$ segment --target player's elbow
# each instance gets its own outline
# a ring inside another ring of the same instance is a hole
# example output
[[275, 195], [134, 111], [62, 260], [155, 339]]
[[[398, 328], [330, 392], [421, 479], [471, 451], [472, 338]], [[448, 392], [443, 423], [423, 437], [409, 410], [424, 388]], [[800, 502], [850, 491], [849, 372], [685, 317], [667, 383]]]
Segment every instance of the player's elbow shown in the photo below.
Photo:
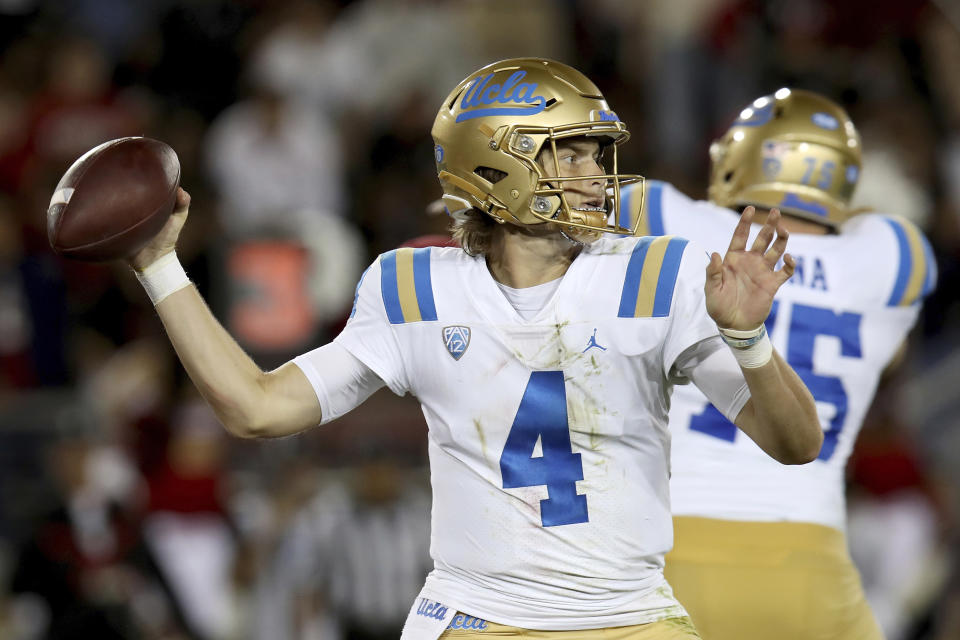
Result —
[[820, 427], [819, 423], [817, 423], [815, 432], [801, 455], [802, 461], [797, 464], [804, 464], [812, 462], [818, 458], [822, 449], [824, 438], [824, 434]]
[[248, 403], [244, 405], [231, 405], [215, 407], [215, 413], [227, 432], [234, 436], [245, 439], [267, 438], [272, 436], [272, 426], [268, 414], [254, 403]]
[[240, 421], [232, 421], [229, 423], [224, 423], [226, 429], [230, 434], [243, 439], [252, 439], [267, 438], [271, 436], [270, 431], [267, 425], [261, 423]]
[[787, 446], [783, 447], [776, 459], [783, 464], [790, 465], [800, 465], [809, 463], [817, 459], [820, 453], [823, 442], [823, 433], [818, 423], [816, 423], [813, 429], [809, 428], [804, 429], [803, 433], [803, 437], [799, 438], [792, 442]]

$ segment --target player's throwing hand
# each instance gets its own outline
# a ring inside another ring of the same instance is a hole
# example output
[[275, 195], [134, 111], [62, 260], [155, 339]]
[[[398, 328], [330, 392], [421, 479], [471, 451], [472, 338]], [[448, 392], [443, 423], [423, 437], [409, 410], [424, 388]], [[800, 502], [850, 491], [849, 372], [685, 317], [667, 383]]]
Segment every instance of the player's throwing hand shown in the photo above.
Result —
[[[746, 247], [755, 210], [753, 206], [748, 206], [743, 212], [731, 239], [726, 255], [722, 258], [717, 252], [712, 253], [706, 272], [705, 290], [707, 311], [719, 327], [740, 330], [751, 330], [762, 324], [769, 314], [775, 292], [794, 274], [795, 262], [792, 256], [784, 253], [789, 233], [780, 223], [781, 214], [778, 209], [772, 209], [764, 225], [748, 251]], [[784, 265], [777, 271], [776, 266], [782, 256]]]
[[128, 263], [136, 270], [143, 270], [162, 256], [175, 250], [178, 237], [183, 226], [185, 224], [191, 199], [190, 194], [178, 186], [174, 211], [164, 226], [154, 239], [139, 251], [128, 258]]

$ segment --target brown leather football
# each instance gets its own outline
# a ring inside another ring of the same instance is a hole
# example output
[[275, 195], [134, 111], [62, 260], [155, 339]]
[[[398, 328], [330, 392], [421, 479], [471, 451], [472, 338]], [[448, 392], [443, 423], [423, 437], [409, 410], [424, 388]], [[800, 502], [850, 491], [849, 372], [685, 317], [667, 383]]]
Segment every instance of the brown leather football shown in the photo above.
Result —
[[161, 141], [142, 137], [127, 137], [106, 142], [92, 149], [76, 160], [60, 180], [47, 211], [47, 229], [49, 242], [54, 251], [68, 258], [87, 261], [106, 261], [124, 258], [138, 251], [159, 232], [174, 209], [180, 176], [179, 160], [171, 147]]

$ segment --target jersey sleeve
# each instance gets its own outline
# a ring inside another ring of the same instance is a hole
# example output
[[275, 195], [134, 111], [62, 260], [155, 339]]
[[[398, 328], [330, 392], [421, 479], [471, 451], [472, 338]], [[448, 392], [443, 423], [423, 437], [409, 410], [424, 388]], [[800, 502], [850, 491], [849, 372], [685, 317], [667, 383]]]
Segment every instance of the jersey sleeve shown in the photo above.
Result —
[[334, 340], [369, 368], [397, 395], [403, 395], [410, 389], [402, 352], [394, 327], [390, 321], [381, 283], [383, 276], [382, 264], [384, 256], [380, 256], [365, 271], [357, 287], [353, 308], [344, 329]]
[[321, 424], [325, 424], [343, 415], [358, 406], [377, 390], [385, 385], [375, 372], [339, 344], [332, 342], [297, 357], [293, 361], [302, 371], [314, 389], [322, 412]]
[[734, 422], [751, 395], [742, 371], [732, 352], [718, 335], [702, 341], [680, 354], [675, 368], [679, 374], [690, 380], [730, 422]]
[[707, 313], [704, 290], [706, 266], [710, 260], [705, 250], [697, 244], [683, 240], [685, 244], [679, 265], [670, 313], [670, 324], [662, 351], [664, 373], [671, 378], [681, 377], [675, 382], [684, 382], [685, 374], [676, 367], [679, 356], [688, 349], [701, 341], [718, 335], [717, 325]]

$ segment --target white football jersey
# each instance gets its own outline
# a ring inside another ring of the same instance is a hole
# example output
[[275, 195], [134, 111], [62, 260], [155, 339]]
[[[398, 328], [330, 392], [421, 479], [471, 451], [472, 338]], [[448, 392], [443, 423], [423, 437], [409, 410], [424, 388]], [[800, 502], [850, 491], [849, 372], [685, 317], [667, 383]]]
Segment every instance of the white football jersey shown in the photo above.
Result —
[[683, 351], [717, 335], [716, 325], [706, 314], [703, 291], [706, 254], [681, 238], [605, 238], [588, 247], [576, 258], [541, 313], [524, 322], [492, 279], [484, 260], [454, 248], [399, 249], [380, 256], [360, 279], [353, 314], [336, 341], [380, 376], [396, 394], [412, 393], [420, 401], [427, 424], [433, 493], [431, 554], [436, 564], [421, 595], [477, 617], [529, 629], [579, 629], [638, 624], [685, 614], [662, 579], [663, 554], [673, 546], [668, 487], [669, 438], [667, 424], [671, 387], [686, 380], [675, 364]]
[[[798, 261], [795, 274], [779, 291], [766, 324], [773, 345], [802, 378], [815, 399], [826, 438], [817, 460], [802, 466], [783, 466], [766, 455], [754, 442], [720, 414], [697, 389], [689, 385], [677, 389], [670, 412], [670, 425], [673, 438], [671, 496], [673, 514], [733, 520], [810, 522], [845, 530], [844, 468], [881, 375], [915, 323], [923, 298], [935, 287], [936, 268], [931, 249], [921, 232], [907, 220], [876, 214], [863, 214], [850, 219], [833, 235], [791, 234], [786, 250]], [[641, 231], [655, 235], [680, 234], [723, 256], [740, 215], [708, 202], [691, 200], [668, 184], [652, 181], [647, 183]], [[753, 225], [751, 242], [761, 226]]]

